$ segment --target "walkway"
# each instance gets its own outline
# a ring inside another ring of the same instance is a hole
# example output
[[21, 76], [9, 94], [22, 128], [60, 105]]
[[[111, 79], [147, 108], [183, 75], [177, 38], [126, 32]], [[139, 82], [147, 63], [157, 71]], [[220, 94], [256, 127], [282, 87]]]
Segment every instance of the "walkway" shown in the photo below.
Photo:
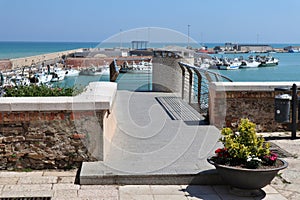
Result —
[[[4, 198], [31, 197], [42, 197], [53, 200], [201, 200], [254, 200], [255, 198], [248, 198], [238, 197], [231, 194], [229, 192], [228, 186], [220, 185], [121, 185], [79, 185], [74, 183], [76, 179], [76, 170], [63, 172], [55, 171], [14, 172], [0, 172], [0, 197]], [[283, 195], [291, 197], [287, 199], [296, 200], [299, 199], [298, 184], [291, 184], [285, 189], [274, 190], [275, 186], [285, 188], [284, 184], [279, 181], [277, 185], [268, 186], [263, 189], [267, 195], [263, 198], [257, 198], [256, 199], [279, 200], [284, 200], [286, 199]], [[299, 177], [296, 181], [300, 181]]]
[[[116, 114], [117, 126], [117, 130], [113, 139], [110, 150], [105, 162], [95, 162], [83, 163], [82, 170], [80, 176], [80, 183], [85, 184], [105, 184], [109, 183], [136, 184], [172, 184], [176, 182], [182, 184], [187, 184], [191, 182], [199, 172], [203, 176], [203, 180], [198, 180], [194, 183], [214, 183], [221, 179], [213, 180], [214, 172], [208, 180], [208, 174], [213, 167], [205, 159], [214, 152], [218, 145], [217, 142], [220, 136], [219, 130], [212, 126], [198, 125], [189, 125], [180, 120], [172, 120], [171, 118], [159, 103], [155, 97], [168, 96], [174, 96], [174, 94], [168, 93], [138, 92], [118, 91], [113, 112]], [[160, 177], [154, 178], [152, 177], [158, 174]], [[127, 176], [120, 180], [122, 175]], [[193, 175], [188, 178], [185, 175]], [[140, 177], [140, 180], [133, 180]], [[183, 177], [178, 177], [178, 175], [183, 175]], [[110, 178], [106, 181], [105, 182], [105, 178]], [[182, 178], [182, 182], [178, 179]]]

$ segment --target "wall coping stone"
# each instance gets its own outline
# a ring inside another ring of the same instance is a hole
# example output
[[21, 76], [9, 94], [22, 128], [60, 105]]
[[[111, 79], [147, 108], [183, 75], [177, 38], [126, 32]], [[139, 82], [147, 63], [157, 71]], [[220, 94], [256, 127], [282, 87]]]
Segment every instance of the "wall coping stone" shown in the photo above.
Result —
[[209, 86], [210, 90], [219, 91], [275, 91], [273, 90], [277, 87], [293, 87], [291, 86], [295, 83], [298, 86], [300, 86], [300, 82], [211, 82]]
[[117, 88], [117, 83], [109, 82], [92, 82], [86, 87], [84, 92], [76, 96], [72, 97], [0, 97], [0, 111], [10, 111], [8, 112], [17, 111], [55, 111], [64, 110], [68, 111], [77, 110], [107, 110], [111, 111], [113, 103], [115, 99]]

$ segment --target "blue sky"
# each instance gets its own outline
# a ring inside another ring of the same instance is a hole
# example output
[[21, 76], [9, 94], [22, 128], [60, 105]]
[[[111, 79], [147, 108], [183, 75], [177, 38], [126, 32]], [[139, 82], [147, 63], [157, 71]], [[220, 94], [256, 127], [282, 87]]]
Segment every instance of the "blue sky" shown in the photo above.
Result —
[[262, 43], [300, 43], [300, 16], [299, 12], [300, 6], [300, 1], [296, 0], [199, 0], [85, 0], [0, 0], [0, 41], [88, 41], [99, 42], [119, 32], [142, 27], [161, 27], [175, 30], [187, 34], [188, 24], [190, 24], [190, 36], [197, 41], [206, 43], [211, 42], [225, 42]]

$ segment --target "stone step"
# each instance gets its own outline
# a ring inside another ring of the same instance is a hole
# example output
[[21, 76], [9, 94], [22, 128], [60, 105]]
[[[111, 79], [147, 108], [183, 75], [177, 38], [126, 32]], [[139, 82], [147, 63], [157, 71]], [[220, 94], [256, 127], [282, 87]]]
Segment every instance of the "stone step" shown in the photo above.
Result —
[[191, 184], [200, 185], [220, 185], [225, 184], [215, 169], [204, 170], [197, 173], [193, 172], [187, 172], [179, 173], [168, 171], [155, 172], [151, 173], [146, 173], [130, 174], [110, 169], [108, 169], [102, 161], [97, 162], [84, 162], [81, 169], [80, 174], [80, 184], [83, 185], [187, 185]]

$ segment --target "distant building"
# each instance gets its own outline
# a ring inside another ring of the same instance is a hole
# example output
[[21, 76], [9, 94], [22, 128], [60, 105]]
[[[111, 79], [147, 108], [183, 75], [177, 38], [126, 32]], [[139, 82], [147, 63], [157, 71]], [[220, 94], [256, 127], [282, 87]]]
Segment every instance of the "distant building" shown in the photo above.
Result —
[[137, 49], [129, 51], [129, 55], [132, 56], [153, 56], [153, 49], [143, 49], [145, 50], [141, 49]]
[[273, 47], [269, 45], [263, 44], [237, 44], [233, 47], [236, 51], [249, 52], [266, 52], [273, 51]]

